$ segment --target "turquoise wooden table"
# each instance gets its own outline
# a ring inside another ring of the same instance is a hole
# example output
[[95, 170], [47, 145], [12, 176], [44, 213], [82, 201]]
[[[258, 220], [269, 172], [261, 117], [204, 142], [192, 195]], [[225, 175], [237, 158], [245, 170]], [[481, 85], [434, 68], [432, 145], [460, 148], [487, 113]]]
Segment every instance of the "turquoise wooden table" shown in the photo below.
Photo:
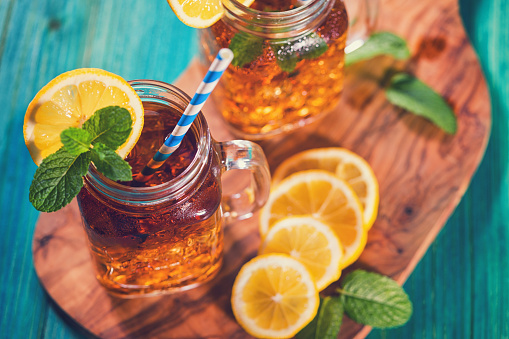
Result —
[[[72, 1], [54, 0], [0, 0], [0, 103], [3, 109], [0, 119], [0, 238], [0, 338], [88, 338], [87, 334], [65, 317], [50, 300], [39, 283], [33, 267], [31, 251], [32, 237], [38, 214], [28, 201], [28, 190], [35, 167], [24, 145], [22, 134], [23, 116], [29, 102], [40, 88], [55, 76], [67, 70], [82, 67], [99, 67], [121, 75], [128, 79], [146, 78], [172, 82], [186, 67], [197, 49], [196, 31], [178, 22], [165, 1], [104, 0]], [[478, 54], [490, 89], [493, 125], [489, 144], [483, 161], [462, 201], [404, 286], [414, 304], [414, 314], [408, 324], [401, 328], [384, 331], [374, 330], [368, 338], [509, 338], [509, 228], [509, 183], [508, 179], [509, 121], [509, 0], [460, 0], [460, 10], [467, 31]]]

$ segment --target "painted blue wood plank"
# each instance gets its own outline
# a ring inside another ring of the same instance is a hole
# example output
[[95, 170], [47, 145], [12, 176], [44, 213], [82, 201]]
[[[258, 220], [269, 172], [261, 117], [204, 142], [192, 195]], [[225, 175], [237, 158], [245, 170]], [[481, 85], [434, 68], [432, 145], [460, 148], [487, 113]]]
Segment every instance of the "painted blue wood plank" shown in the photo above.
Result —
[[[169, 82], [173, 81], [186, 67], [196, 51], [196, 35], [194, 30], [180, 23], [172, 13], [168, 5], [163, 2], [155, 2], [147, 3], [136, 1], [130, 1], [129, 12], [121, 12], [114, 16], [110, 13], [121, 9], [114, 7], [119, 4], [115, 2], [105, 3], [97, 13], [96, 23], [109, 22], [103, 30], [94, 32], [86, 52], [86, 66], [104, 68], [121, 75], [127, 79], [139, 79], [143, 78], [154, 79]], [[132, 11], [136, 12], [136, 16], [128, 15]], [[129, 16], [129, 20], [124, 19]]]
[[43, 336], [48, 310], [48, 298], [42, 289], [34, 272], [31, 254], [32, 233], [38, 214], [27, 201], [28, 189], [35, 167], [26, 150], [22, 135], [23, 115], [29, 102], [35, 93], [52, 75], [47, 73], [49, 62], [44, 60], [40, 53], [45, 43], [55, 39], [49, 24], [50, 20], [44, 3], [23, 1], [14, 3], [8, 21], [4, 22], [9, 31], [5, 41], [0, 69], [1, 88], [0, 97], [4, 110], [1, 118], [2, 138], [0, 144], [0, 170], [2, 175], [0, 184], [2, 188], [0, 199], [1, 231], [0, 239], [1, 249], [9, 251], [1, 256], [1, 272], [0, 281], [2, 286], [0, 301], [3, 309], [1, 321], [2, 337], [9, 338], [39, 338]]
[[2, 59], [3, 53], [5, 46], [6, 39], [10, 32], [8, 28], [12, 15], [13, 6], [15, 5], [13, 0], [8, 1], [6, 0], [1, 2], [0, 3], [0, 21], [1, 25], [0, 30], [0, 65]]
[[0, 162], [1, 179], [0, 210], [2, 217], [0, 232], [0, 248], [9, 250], [9, 255], [0, 256], [0, 283], [3, 287], [0, 292], [0, 304], [3, 310], [0, 317], [0, 338], [77, 338], [86, 337], [76, 326], [65, 321], [43, 291], [34, 272], [31, 256], [32, 233], [38, 214], [28, 203], [28, 190], [35, 167], [26, 150], [21, 133], [24, 113], [29, 102], [40, 88], [55, 76], [67, 70], [82, 67], [98, 67], [110, 70], [127, 78], [152, 78], [171, 82], [184, 70], [196, 49], [195, 31], [177, 21], [166, 2], [112, 1], [76, 1], [2, 2], [0, 18], [7, 18], [2, 23], [6, 28], [3, 42], [3, 60], [0, 66], [0, 100], [6, 108], [6, 113], [0, 115], [0, 159], [10, 159]]
[[47, 316], [45, 323], [44, 331], [36, 338], [60, 339], [58, 338], [73, 339], [80, 339], [93, 338], [93, 336], [80, 327], [76, 325], [72, 319], [69, 319], [67, 315], [56, 306], [52, 303], [48, 309]]

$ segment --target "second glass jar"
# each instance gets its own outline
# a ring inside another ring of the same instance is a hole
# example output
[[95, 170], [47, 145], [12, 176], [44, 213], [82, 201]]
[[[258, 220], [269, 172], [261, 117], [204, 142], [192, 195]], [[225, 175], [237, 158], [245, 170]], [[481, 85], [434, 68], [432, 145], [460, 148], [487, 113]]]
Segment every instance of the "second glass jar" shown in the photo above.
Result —
[[200, 31], [201, 54], [205, 63], [210, 63], [220, 48], [228, 47], [233, 50], [235, 57], [213, 94], [214, 101], [229, 126], [237, 136], [254, 140], [263, 139], [307, 124], [329, 111], [337, 105], [343, 88], [344, 52], [348, 26], [348, 19], [343, 0], [310, 0], [306, 1], [284, 0], [255, 0], [251, 7], [247, 7], [234, 0], [223, 0], [225, 11], [223, 18], [211, 27]]

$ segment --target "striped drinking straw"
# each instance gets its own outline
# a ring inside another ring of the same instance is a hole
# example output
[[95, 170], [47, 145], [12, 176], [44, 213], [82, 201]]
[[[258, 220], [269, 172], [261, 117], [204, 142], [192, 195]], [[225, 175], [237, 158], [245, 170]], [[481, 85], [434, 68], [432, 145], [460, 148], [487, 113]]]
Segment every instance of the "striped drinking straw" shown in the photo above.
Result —
[[172, 132], [167, 137], [164, 143], [153, 157], [140, 173], [135, 177], [135, 181], [141, 182], [145, 182], [149, 180], [152, 174], [154, 174], [158, 168], [162, 166], [165, 161], [180, 145], [183, 138], [208, 98], [210, 94], [217, 84], [220, 78], [232, 60], [234, 55], [230, 49], [224, 48], [218, 52], [208, 71], [189, 104]]

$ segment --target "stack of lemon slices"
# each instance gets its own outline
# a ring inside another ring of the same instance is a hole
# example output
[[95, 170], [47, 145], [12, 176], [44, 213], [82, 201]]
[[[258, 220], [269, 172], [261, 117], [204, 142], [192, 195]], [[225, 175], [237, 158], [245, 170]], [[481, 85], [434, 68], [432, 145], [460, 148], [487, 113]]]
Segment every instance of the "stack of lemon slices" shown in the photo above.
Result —
[[378, 183], [372, 169], [366, 161], [356, 154], [343, 148], [323, 148], [310, 150], [294, 155], [282, 163], [274, 173], [272, 192], [260, 215], [260, 231], [262, 238], [259, 256], [244, 265], [235, 281], [232, 296], [232, 309], [237, 320], [247, 332], [256, 337], [271, 338], [292, 337], [316, 316], [318, 293], [340, 277], [342, 270], [359, 258], [366, 244], [368, 231], [376, 219], [379, 199]]

